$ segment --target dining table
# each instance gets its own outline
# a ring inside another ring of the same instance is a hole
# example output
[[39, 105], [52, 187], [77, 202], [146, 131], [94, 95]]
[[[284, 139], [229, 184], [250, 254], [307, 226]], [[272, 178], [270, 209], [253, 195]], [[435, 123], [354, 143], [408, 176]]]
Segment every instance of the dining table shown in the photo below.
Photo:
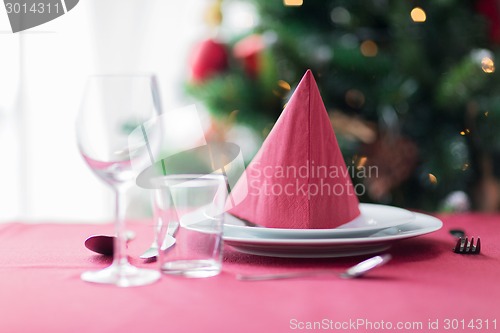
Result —
[[[83, 244], [86, 237], [92, 234], [113, 234], [113, 223], [78, 223], [9, 221], [0, 224], [0, 333], [37, 332], [50, 333], [85, 332], [100, 333], [159, 332], [188, 333], [193, 332], [248, 332], [257, 333], [306, 332], [376, 332], [389, 331], [412, 332], [500, 332], [500, 215], [479, 213], [436, 214], [444, 226], [436, 232], [396, 242], [384, 252], [393, 255], [390, 262], [358, 279], [342, 279], [334, 275], [253, 282], [236, 280], [236, 274], [257, 274], [299, 272], [323, 269], [339, 272], [373, 255], [326, 258], [279, 258], [242, 253], [228, 245], [224, 245], [222, 270], [219, 275], [208, 278], [188, 278], [164, 275], [158, 282], [145, 286], [128, 288], [88, 283], [81, 280], [80, 274], [90, 269], [101, 269], [111, 264], [112, 258], [90, 252]], [[156, 262], [142, 260], [138, 257], [151, 243], [153, 236], [152, 221], [146, 219], [127, 221], [127, 228], [136, 234], [135, 239], [127, 244], [131, 263], [140, 267], [159, 268]], [[448, 231], [458, 228], [465, 230], [468, 236], [481, 237], [481, 253], [476, 255], [453, 253], [456, 240]]]

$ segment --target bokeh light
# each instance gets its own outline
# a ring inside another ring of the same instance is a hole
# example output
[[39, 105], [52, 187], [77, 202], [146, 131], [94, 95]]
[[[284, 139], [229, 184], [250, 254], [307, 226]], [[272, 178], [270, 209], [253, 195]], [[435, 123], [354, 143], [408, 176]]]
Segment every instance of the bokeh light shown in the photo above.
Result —
[[332, 11], [330, 15], [330, 17], [333, 23], [346, 25], [350, 23], [351, 21], [351, 16], [348, 10], [343, 7], [335, 7]]
[[358, 160], [356, 164], [356, 168], [359, 169], [361, 169], [365, 166], [367, 161], [367, 157], [365, 156], [361, 156]]
[[429, 173], [428, 176], [430, 183], [435, 185], [436, 184], [438, 183], [437, 177], [431, 173]]
[[426, 21], [426, 15], [425, 11], [421, 8], [420, 7], [416, 7], [414, 8], [413, 8], [410, 14], [412, 20], [417, 23], [421, 23]]
[[483, 71], [486, 73], [490, 74], [495, 72], [495, 66], [494, 61], [490, 58], [488, 57], [484, 57], [481, 61], [481, 66]]
[[346, 104], [350, 106], [351, 108], [358, 109], [362, 107], [365, 103], [365, 95], [360, 91], [355, 89], [351, 89], [346, 92], [345, 97]]
[[284, 5], [287, 6], [302, 6], [303, 4], [303, 0], [284, 0]]
[[360, 46], [360, 50], [363, 55], [367, 57], [373, 57], [377, 55], [378, 51], [378, 47], [376, 43], [374, 41], [370, 40], [366, 40], [362, 42]]
[[291, 89], [291, 87], [289, 83], [283, 80], [279, 80], [278, 83], [279, 87], [280, 87], [285, 90], [288, 91], [292, 90]]

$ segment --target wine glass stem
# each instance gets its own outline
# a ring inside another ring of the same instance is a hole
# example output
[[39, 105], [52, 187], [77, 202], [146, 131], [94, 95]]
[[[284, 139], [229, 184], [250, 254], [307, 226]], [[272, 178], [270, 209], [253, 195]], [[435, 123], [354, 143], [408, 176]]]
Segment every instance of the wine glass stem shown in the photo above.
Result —
[[115, 232], [117, 237], [114, 246], [114, 252], [113, 265], [117, 266], [118, 271], [123, 266], [128, 264], [127, 251], [126, 252], [127, 243], [125, 227], [125, 213], [126, 209], [125, 202], [125, 190], [118, 186], [115, 190]]

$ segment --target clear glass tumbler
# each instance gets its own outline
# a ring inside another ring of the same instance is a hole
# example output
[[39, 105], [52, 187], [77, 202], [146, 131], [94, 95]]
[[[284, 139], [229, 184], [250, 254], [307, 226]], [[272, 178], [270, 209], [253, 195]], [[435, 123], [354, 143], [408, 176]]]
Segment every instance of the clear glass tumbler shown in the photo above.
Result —
[[[167, 249], [162, 249], [159, 254], [160, 269], [167, 274], [198, 278], [215, 276], [220, 273], [222, 264], [222, 256], [224, 211], [227, 194], [227, 182], [224, 176], [215, 174], [205, 175], [169, 175], [157, 177], [152, 180], [155, 186], [154, 195], [154, 206], [156, 222], [158, 226], [158, 245], [169, 243], [164, 241], [166, 237], [172, 237], [169, 233], [175, 232], [175, 244]], [[172, 228], [172, 224], [179, 225], [178, 229]]]

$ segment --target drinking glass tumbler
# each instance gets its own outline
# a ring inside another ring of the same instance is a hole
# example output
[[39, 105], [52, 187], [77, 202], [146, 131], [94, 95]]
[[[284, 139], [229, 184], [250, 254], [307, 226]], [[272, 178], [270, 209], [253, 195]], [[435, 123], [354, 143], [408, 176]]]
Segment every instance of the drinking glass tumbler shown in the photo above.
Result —
[[173, 175], [159, 176], [152, 180], [155, 186], [153, 203], [158, 235], [158, 245], [163, 244], [165, 237], [170, 237], [167, 232], [169, 223], [179, 223], [179, 227], [175, 235], [176, 241], [172, 247], [159, 251], [159, 259], [160, 268], [163, 273], [187, 277], [200, 278], [215, 276], [220, 273], [222, 264], [222, 256], [224, 211], [227, 194], [227, 185], [226, 178], [222, 175], [215, 174], [203, 175]]

